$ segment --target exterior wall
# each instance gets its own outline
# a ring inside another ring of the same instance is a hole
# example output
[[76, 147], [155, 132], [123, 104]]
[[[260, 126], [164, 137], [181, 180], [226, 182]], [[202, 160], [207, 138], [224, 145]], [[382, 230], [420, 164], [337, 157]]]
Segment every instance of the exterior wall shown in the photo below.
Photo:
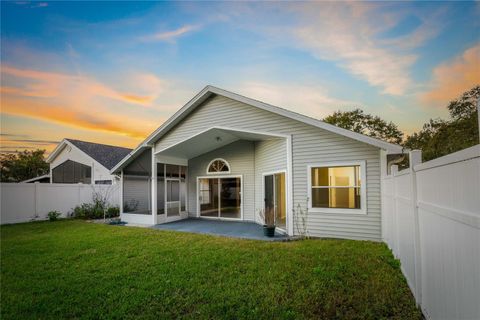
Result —
[[104, 167], [93, 159], [84, 153], [78, 150], [78, 149], [67, 144], [65, 147], [50, 164], [50, 170], [68, 160], [70, 160], [92, 167], [92, 184], [94, 184], [96, 180], [112, 180], [113, 183], [118, 180], [115, 176], [110, 174], [109, 170]]
[[255, 162], [254, 151], [254, 143], [250, 141], [240, 140], [223, 147], [212, 151], [195, 158], [189, 160], [188, 167], [188, 206], [189, 216], [197, 216], [197, 177], [202, 176], [217, 176], [217, 174], [206, 174], [207, 167], [211, 160], [218, 158], [223, 158], [229, 163], [231, 172], [227, 174], [218, 174], [218, 176], [239, 175], [242, 175], [243, 193], [243, 215], [244, 220], [254, 220], [255, 179], [254, 160]]
[[258, 220], [258, 216], [256, 213], [264, 207], [263, 182], [263, 174], [265, 173], [283, 170], [287, 170], [287, 164], [286, 139], [277, 139], [275, 140], [268, 140], [255, 142], [255, 184], [256, 188], [255, 199], [255, 219]]
[[[292, 136], [293, 162], [293, 205], [295, 209], [299, 203], [305, 209], [307, 202], [307, 165], [322, 162], [366, 160], [367, 189], [367, 214], [362, 215], [356, 214], [309, 213], [308, 220], [308, 233], [313, 236], [376, 240], [381, 241], [380, 190], [380, 150], [370, 145], [294, 120], [236, 101], [220, 96], [215, 96], [206, 101], [180, 123], [157, 141], [155, 148], [159, 150], [181, 141], [213, 126], [220, 126], [246, 130], [267, 132]], [[263, 168], [259, 167], [255, 173], [257, 181], [255, 188], [256, 196], [255, 207], [260, 209], [263, 205], [261, 187], [258, 181], [258, 175], [269, 165], [265, 164]], [[261, 164], [263, 155], [268, 156], [268, 143], [255, 145], [258, 155], [254, 159]], [[285, 156], [280, 159], [278, 164], [279, 168], [286, 157], [286, 149]], [[281, 154], [281, 148], [277, 145], [275, 149], [277, 154]]]

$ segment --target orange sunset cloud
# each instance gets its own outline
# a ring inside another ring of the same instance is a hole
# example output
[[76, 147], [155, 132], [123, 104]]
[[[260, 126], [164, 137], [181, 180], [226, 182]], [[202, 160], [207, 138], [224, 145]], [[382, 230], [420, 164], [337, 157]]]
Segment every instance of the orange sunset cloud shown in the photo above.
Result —
[[104, 132], [119, 134], [139, 139], [146, 137], [148, 133], [152, 131], [154, 126], [140, 119], [133, 118], [123, 115], [107, 113], [102, 113], [98, 111], [94, 113], [56, 105], [52, 105], [39, 101], [34, 101], [9, 97], [2, 98], [2, 113], [7, 114], [28, 117], [61, 124], [79, 128]]
[[3, 77], [10, 77], [23, 79], [22, 87], [10, 86], [2, 86], [1, 93], [6, 94], [12, 94], [20, 96], [37, 97], [57, 97], [73, 91], [77, 92], [81, 96], [95, 96], [104, 97], [129, 103], [145, 106], [150, 106], [157, 96], [155, 94], [143, 95], [121, 92], [114, 89], [95, 80], [85, 76], [71, 75], [66, 74], [25, 69], [21, 69], [9, 66], [2, 66], [1, 72]]
[[433, 84], [433, 88], [422, 96], [422, 100], [426, 103], [431, 104], [440, 104], [451, 100], [457, 97], [467, 90], [480, 83], [480, 44], [466, 50], [463, 54], [452, 61], [441, 65], [435, 68], [433, 72], [434, 77]]

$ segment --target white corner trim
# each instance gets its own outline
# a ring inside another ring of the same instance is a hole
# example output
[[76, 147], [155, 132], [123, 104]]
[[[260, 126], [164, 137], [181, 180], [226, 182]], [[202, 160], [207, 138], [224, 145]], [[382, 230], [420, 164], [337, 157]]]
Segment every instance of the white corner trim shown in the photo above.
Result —
[[[367, 214], [367, 191], [366, 168], [366, 160], [357, 160], [355, 161], [349, 161], [327, 162], [308, 164], [307, 167], [307, 178], [308, 182], [307, 186], [308, 190], [308, 208], [309, 212], [331, 214], [360, 214], [364, 215]], [[360, 166], [360, 172], [361, 182], [360, 186], [361, 194], [361, 209], [336, 208], [312, 208], [312, 184], [311, 169], [319, 167], [338, 167], [340, 166]]]

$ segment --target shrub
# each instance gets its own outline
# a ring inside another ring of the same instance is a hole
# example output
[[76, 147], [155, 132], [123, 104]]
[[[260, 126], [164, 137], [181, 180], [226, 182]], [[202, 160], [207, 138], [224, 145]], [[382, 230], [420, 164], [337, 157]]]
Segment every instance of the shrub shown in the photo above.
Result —
[[72, 210], [71, 217], [79, 219], [100, 219], [104, 218], [104, 211], [106, 218], [110, 218], [119, 216], [120, 211], [118, 206], [106, 206], [97, 202], [98, 203], [85, 203], [77, 206]]
[[118, 217], [120, 214], [120, 210], [118, 206], [111, 206], [107, 208], [106, 215], [107, 218], [111, 218]]
[[139, 203], [139, 201], [132, 199], [129, 201], [124, 203], [124, 212], [133, 212], [137, 210]]
[[50, 221], [56, 221], [61, 215], [61, 213], [57, 211], [50, 211], [50, 213], [49, 211], [47, 215], [49, 220]]

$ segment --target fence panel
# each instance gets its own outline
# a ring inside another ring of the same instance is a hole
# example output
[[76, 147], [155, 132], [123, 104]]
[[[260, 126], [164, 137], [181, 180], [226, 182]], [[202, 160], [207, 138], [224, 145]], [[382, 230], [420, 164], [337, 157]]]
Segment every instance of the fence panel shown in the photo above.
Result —
[[415, 165], [407, 170], [399, 172], [392, 170], [392, 175], [382, 177], [382, 191], [384, 228], [383, 233], [385, 241], [402, 263], [402, 270], [427, 319], [480, 319], [480, 157], [480, 144], [453, 154], [424, 163]]
[[83, 203], [91, 203], [93, 198], [94, 192], [106, 197], [111, 205], [119, 205], [120, 194], [119, 185], [94, 185], [72, 184], [44, 184], [36, 183], [32, 184], [22, 183], [0, 183], [0, 200], [1, 204], [0, 221], [1, 224], [26, 222], [35, 219], [46, 219], [48, 212], [55, 210], [61, 212], [63, 217], [67, 217], [74, 207]]

